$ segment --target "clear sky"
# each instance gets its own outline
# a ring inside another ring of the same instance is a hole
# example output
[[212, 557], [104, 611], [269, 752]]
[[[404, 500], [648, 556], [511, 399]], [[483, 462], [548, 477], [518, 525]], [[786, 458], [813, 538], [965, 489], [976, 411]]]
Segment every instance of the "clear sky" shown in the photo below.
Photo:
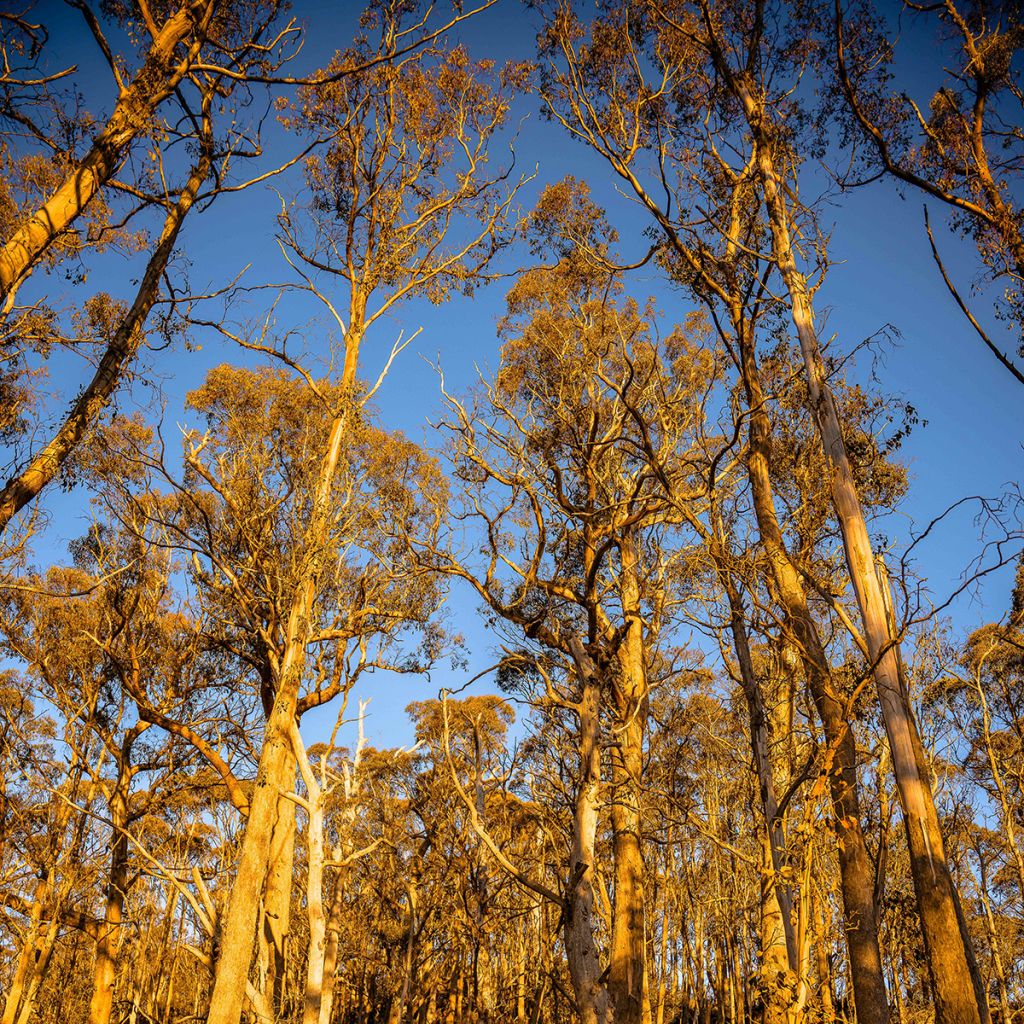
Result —
[[[1021, 477], [1024, 430], [1024, 389], [982, 348], [950, 298], [931, 262], [918, 194], [902, 198], [889, 183], [878, 183], [836, 198], [825, 216], [835, 222], [830, 253], [836, 262], [817, 302], [828, 310], [827, 332], [844, 352], [888, 323], [897, 329], [902, 341], [887, 349], [878, 371], [885, 389], [911, 402], [927, 424], [916, 428], [902, 451], [911, 473], [910, 495], [885, 527], [898, 554], [912, 535], [957, 499], [970, 495], [997, 496]], [[402, 355], [378, 397], [383, 423], [429, 445], [437, 441], [427, 422], [439, 409], [437, 378], [425, 360], [440, 357], [451, 389], [457, 392], [472, 383], [475, 367], [496, 367], [496, 322], [503, 311], [503, 286], [499, 283], [469, 299], [456, 299], [441, 308], [413, 302], [375, 330], [363, 374], [371, 377], [399, 330], [424, 329], [415, 343]], [[181, 244], [189, 261], [189, 280], [196, 290], [225, 285], [250, 262], [250, 280], [281, 280], [284, 268], [273, 242], [275, 202], [267, 187], [224, 198], [185, 225]], [[614, 190], [607, 168], [540, 117], [537, 99], [525, 96], [515, 107], [517, 167], [539, 178], [525, 193], [524, 206], [540, 186], [570, 173], [587, 181], [622, 233], [625, 257], [645, 253], [641, 216]], [[381, 746], [409, 742], [410, 730], [403, 709], [409, 701], [436, 696], [439, 686], [456, 686], [493, 660], [494, 642], [480, 627], [475, 598], [456, 587], [449, 600], [449, 616], [467, 638], [471, 667], [464, 676], [437, 670], [429, 680], [387, 677], [364, 688], [373, 698], [367, 728], [370, 741]], [[979, 529], [971, 506], [951, 518], [917, 549], [917, 570], [926, 577], [932, 598], [939, 603], [959, 585], [962, 572], [980, 550]], [[459, 30], [473, 57], [529, 59], [534, 53], [535, 17], [515, 0], [501, 0], [496, 6]], [[197, 337], [200, 352], [171, 351], [152, 358], [166, 404], [167, 435], [170, 441], [186, 392], [200, 384], [207, 369], [223, 361], [245, 362], [243, 355], [214, 337]], [[96, 93], [86, 95], [87, 106], [98, 114], [109, 112], [113, 90], [77, 13], [56, 0], [47, 0], [37, 9], [51, 27], [55, 51], [87, 68]], [[357, 5], [295, 0], [293, 13], [310, 28], [298, 67], [313, 68], [352, 39]], [[60, 557], [67, 541], [85, 531], [86, 513], [81, 494], [50, 491], [44, 500], [53, 513], [50, 531], [36, 549], [40, 565]], [[1005, 612], [1010, 577], [1006, 569], [960, 599], [950, 610], [959, 628], [967, 628]], [[690, 306], [684, 294], [667, 287], [653, 269], [632, 275], [627, 286], [639, 298], [654, 294], [667, 325], [682, 320]], [[89, 283], [120, 298], [130, 298], [133, 286], [118, 259], [98, 261]], [[951, 272], [966, 292], [975, 272], [974, 253], [955, 238], [938, 233]], [[914, 75], [925, 41], [909, 29], [900, 50], [904, 67]], [[71, 398], [84, 371], [79, 363], [57, 368], [52, 381]], [[271, 128], [268, 161], [279, 156], [279, 134]], [[869, 370], [869, 356], [862, 354], [853, 375], [862, 380]], [[299, 186], [296, 173], [275, 183], [285, 193]], [[60, 284], [39, 274], [32, 286], [42, 290]], [[153, 396], [137, 388], [134, 400], [152, 401]], [[477, 693], [490, 687], [486, 679], [475, 687]]]

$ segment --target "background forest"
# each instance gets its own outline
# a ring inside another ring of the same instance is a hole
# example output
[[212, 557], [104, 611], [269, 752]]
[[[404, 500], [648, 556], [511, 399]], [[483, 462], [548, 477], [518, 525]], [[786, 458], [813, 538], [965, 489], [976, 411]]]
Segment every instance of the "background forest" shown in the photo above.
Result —
[[0, 1023], [605, 1024], [1007, 1024], [1024, 1021], [1024, 517], [1019, 482], [1024, 400], [1024, 16], [1015, 0], [531, 0], [370, 0], [365, 10], [301, 0], [0, 0], [0, 816]]

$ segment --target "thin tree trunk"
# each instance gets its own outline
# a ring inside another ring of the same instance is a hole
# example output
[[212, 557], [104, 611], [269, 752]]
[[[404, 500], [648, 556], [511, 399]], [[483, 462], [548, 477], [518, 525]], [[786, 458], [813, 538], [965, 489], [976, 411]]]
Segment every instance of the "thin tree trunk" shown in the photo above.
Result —
[[760, 921], [760, 935], [761, 961], [758, 981], [762, 999], [764, 1024], [784, 1024], [789, 1019], [796, 997], [795, 989], [799, 962], [795, 966], [790, 964], [782, 915], [771, 862], [771, 855], [766, 839], [761, 876]]
[[[490, 1022], [495, 1008], [494, 983], [487, 912], [489, 893], [487, 859], [485, 855], [478, 862], [476, 876], [475, 936], [474, 979], [474, 1009], [478, 1021]], [[474, 721], [473, 726], [474, 752], [474, 797], [477, 814], [484, 820], [486, 795], [483, 778], [483, 739], [479, 721]]]
[[16, 1020], [16, 1024], [27, 1024], [33, 1015], [41, 987], [46, 975], [59, 933], [57, 924], [54, 920], [44, 931], [37, 945], [35, 960], [31, 968], [29, 979]]
[[104, 917], [97, 935], [93, 990], [89, 1010], [89, 1024], [109, 1024], [112, 1012], [118, 948], [121, 940], [121, 928], [128, 876], [129, 850], [127, 835], [129, 791], [134, 773], [130, 766], [131, 752], [135, 741], [149, 726], [143, 722], [138, 722], [126, 734], [121, 746], [118, 774], [109, 801], [109, 812], [112, 829], [110, 863], [105, 896]]
[[344, 891], [342, 871], [338, 870], [335, 876], [334, 888], [327, 922], [321, 1000], [318, 1024], [330, 1024], [337, 976], [339, 944]]
[[49, 872], [37, 882], [29, 915], [29, 923], [15, 973], [5, 997], [4, 1011], [0, 1023], [5, 1024], [13, 1024], [17, 1017], [19, 1006], [38, 958], [38, 944], [41, 940], [41, 924], [44, 905], [50, 890], [51, 873]]
[[830, 960], [828, 953], [828, 943], [830, 932], [827, 914], [827, 902], [823, 894], [819, 894], [817, 901], [816, 931], [815, 944], [819, 985], [819, 1003], [823, 1021], [835, 1021], [837, 1017]]
[[600, 686], [595, 667], [578, 642], [573, 653], [580, 682], [580, 699], [577, 705], [579, 730], [580, 779], [574, 806], [572, 845], [569, 861], [570, 876], [564, 918], [564, 937], [567, 963], [579, 1011], [581, 1024], [611, 1024], [609, 994], [602, 980], [602, 971], [595, 936], [594, 914], [595, 850], [601, 781], [600, 710]]

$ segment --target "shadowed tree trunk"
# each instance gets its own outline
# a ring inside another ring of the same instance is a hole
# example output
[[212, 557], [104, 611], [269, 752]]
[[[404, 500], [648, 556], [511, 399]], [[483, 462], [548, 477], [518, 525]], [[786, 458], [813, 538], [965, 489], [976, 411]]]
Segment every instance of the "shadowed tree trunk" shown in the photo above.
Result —
[[0, 493], [0, 534], [17, 513], [27, 505], [54, 479], [89, 429], [94, 426], [143, 343], [145, 322], [159, 293], [160, 283], [174, 249], [181, 227], [211, 169], [210, 153], [206, 151], [195, 167], [178, 200], [167, 214], [159, 242], [147, 265], [133, 303], [111, 338], [90, 382], [75, 402], [70, 413], [52, 438], [32, 458], [28, 466], [9, 480]]

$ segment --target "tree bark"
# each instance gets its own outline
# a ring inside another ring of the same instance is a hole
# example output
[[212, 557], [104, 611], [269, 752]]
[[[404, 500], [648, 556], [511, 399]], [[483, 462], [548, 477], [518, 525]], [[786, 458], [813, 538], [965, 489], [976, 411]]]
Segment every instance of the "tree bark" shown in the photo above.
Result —
[[323, 567], [330, 499], [348, 419], [344, 410], [334, 419], [323, 462], [306, 538], [305, 569], [293, 595], [275, 699], [265, 727], [265, 736], [235, 879], [224, 919], [207, 1024], [238, 1024], [244, 1002], [261, 897], [271, 854], [271, 840], [282, 792], [280, 780], [292, 756], [290, 732], [293, 728], [318, 580]]
[[318, 1024], [330, 1024], [336, 987], [341, 922], [344, 900], [343, 869], [339, 869], [335, 874], [334, 887], [326, 928], [326, 943], [324, 957], [322, 988]]
[[143, 341], [145, 322], [159, 293], [160, 281], [173, 251], [182, 225], [211, 169], [209, 152], [204, 152], [176, 203], [167, 214], [158, 245], [150, 258], [132, 305], [110, 340], [91, 381], [78, 398], [63, 424], [42, 449], [36, 453], [27, 467], [9, 480], [0, 493], [0, 534], [17, 513], [37, 497], [43, 488], [53, 480], [88, 430], [94, 426]]
[[601, 979], [602, 973], [595, 936], [594, 915], [595, 851], [601, 783], [600, 705], [600, 683], [597, 677], [596, 668], [577, 641], [573, 655], [580, 682], [580, 698], [578, 703], [580, 779], [574, 806], [572, 845], [569, 863], [570, 876], [564, 916], [564, 936], [567, 963], [579, 1011], [581, 1024], [611, 1024], [609, 994]]
[[874, 889], [874, 874], [862, 831], [854, 735], [832, 677], [831, 666], [809, 608], [805, 585], [787, 550], [777, 516], [770, 472], [772, 428], [751, 338], [739, 316], [735, 319], [740, 345], [742, 373], [749, 415], [749, 443], [747, 466], [759, 534], [769, 562], [784, 615], [784, 624], [798, 652], [822, 726], [831, 759], [828, 776], [836, 834], [853, 995], [859, 1024], [887, 1024], [889, 1013], [878, 934], [878, 918]]
[[[282, 797], [279, 802], [270, 851], [270, 858], [265, 891], [262, 941], [266, 943], [269, 963], [268, 998], [277, 1013], [284, 1014], [287, 977], [287, 939], [289, 935], [296, 831], [296, 807], [290, 799]], [[296, 761], [294, 756], [282, 760], [280, 785], [282, 792], [292, 792], [295, 782]]]
[[89, 1011], [89, 1024], [109, 1024], [112, 1012], [114, 987], [116, 978], [116, 955], [119, 944], [128, 876], [129, 852], [127, 835], [129, 790], [134, 773], [130, 765], [131, 751], [136, 739], [149, 725], [139, 721], [126, 735], [122, 743], [117, 777], [109, 801], [109, 812], [112, 831], [109, 869], [106, 888], [104, 914], [97, 938], [93, 988]]
[[644, 1020], [646, 968], [644, 872], [641, 844], [641, 801], [644, 737], [647, 712], [647, 685], [636, 556], [633, 539], [627, 535], [619, 540], [621, 564], [620, 593], [624, 619], [624, 636], [617, 650], [612, 684], [616, 722], [611, 761], [611, 813], [614, 884], [615, 897], [610, 941], [608, 983], [616, 1024], [649, 1024]]

